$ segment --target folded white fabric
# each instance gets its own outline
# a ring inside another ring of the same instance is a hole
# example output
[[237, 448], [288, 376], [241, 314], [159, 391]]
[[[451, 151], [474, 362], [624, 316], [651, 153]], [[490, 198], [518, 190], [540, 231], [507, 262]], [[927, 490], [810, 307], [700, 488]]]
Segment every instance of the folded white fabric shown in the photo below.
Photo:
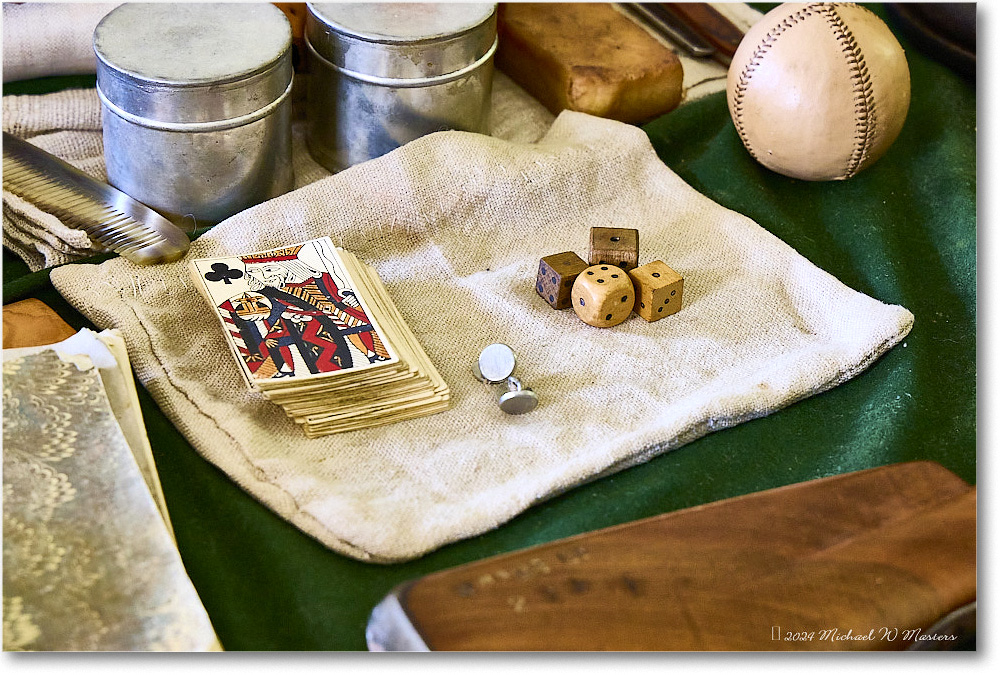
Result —
[[[2, 122], [4, 131], [28, 140], [38, 147], [59, 157], [96, 179], [107, 181], [103, 155], [100, 102], [94, 89], [72, 89], [42, 96], [12, 95], [3, 97]], [[100, 245], [92, 242], [84, 232], [66, 226], [54, 216], [41, 211], [32, 204], [5, 190], [3, 194], [3, 245], [17, 254], [34, 271], [91, 256], [104, 250]]]
[[[193, 242], [189, 257], [227, 256], [327, 235], [377, 269], [399, 309], [450, 386], [455, 406], [450, 412], [380, 428], [309, 440], [281, 410], [245, 388], [213, 314], [187, 279], [187, 261], [140, 269], [122, 259], [58, 268], [50, 275], [58, 291], [98, 325], [124, 332], [137, 377], [198, 451], [271, 509], [336, 551], [365, 560], [387, 562], [411, 559], [446, 543], [487, 531], [551, 495], [647, 459], [714, 431], [760, 416], [843, 382], [863, 370], [909, 331], [913, 316], [902, 307], [888, 306], [844, 286], [748, 218], [725, 209], [692, 189], [659, 160], [644, 133], [635, 127], [565, 111], [536, 145], [460, 132], [441, 132], [236, 215]], [[640, 262], [661, 259], [685, 276], [684, 309], [653, 324], [634, 316], [611, 330], [587, 326], [570, 311], [553, 311], [534, 291], [539, 257], [572, 249], [585, 256], [590, 226], [632, 226], [640, 231]], [[500, 412], [489, 389], [473, 378], [471, 367], [483, 346], [505, 341], [518, 355], [517, 373], [542, 399], [536, 411], [517, 417]]]
[[96, 58], [92, 45], [94, 29], [100, 20], [120, 3], [102, 3], [4, 2], [3, 7], [3, 81], [7, 82], [45, 76], [95, 73]]

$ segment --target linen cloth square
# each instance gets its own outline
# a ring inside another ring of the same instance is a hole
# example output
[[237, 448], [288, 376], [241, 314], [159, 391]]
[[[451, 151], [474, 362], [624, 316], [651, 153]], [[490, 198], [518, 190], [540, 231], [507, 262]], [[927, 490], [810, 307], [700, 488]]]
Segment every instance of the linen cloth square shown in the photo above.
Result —
[[[720, 206], [691, 188], [658, 159], [645, 133], [633, 126], [564, 111], [541, 140], [531, 145], [463, 132], [440, 132], [235, 215], [193, 242], [189, 257], [231, 256], [326, 235], [376, 268], [407, 322], [451, 388], [455, 407], [444, 413], [378, 428], [308, 440], [281, 409], [246, 389], [214, 314], [188, 280], [187, 260], [141, 269], [118, 257], [98, 265], [67, 265], [51, 272], [54, 287], [96, 324], [124, 332], [137, 377], [199, 453], [275, 512], [336, 551], [368, 561], [399, 562], [498, 526], [541, 500], [840, 384], [860, 372], [909, 332], [914, 317], [906, 309], [881, 303], [847, 287], [748, 218]], [[539, 258], [569, 249], [586, 256], [589, 227], [617, 225], [640, 230], [640, 262], [662, 259], [686, 278], [682, 311], [652, 324], [636, 316], [611, 329], [599, 329], [582, 323], [571, 310], [553, 311], [534, 290]], [[536, 411], [520, 416], [504, 415], [490, 391], [471, 374], [481, 348], [495, 341], [509, 344], [518, 355], [517, 373], [542, 399]]]

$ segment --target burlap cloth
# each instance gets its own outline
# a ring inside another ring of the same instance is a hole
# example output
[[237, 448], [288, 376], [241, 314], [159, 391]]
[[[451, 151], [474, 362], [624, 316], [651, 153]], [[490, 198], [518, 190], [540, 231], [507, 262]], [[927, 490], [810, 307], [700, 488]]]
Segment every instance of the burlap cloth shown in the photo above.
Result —
[[[238, 214], [194, 241], [190, 257], [230, 255], [326, 235], [376, 267], [405, 318], [452, 389], [455, 407], [443, 414], [375, 429], [310, 440], [278, 408], [245, 389], [213, 314], [187, 279], [186, 261], [141, 269], [118, 257], [99, 265], [70, 265], [52, 271], [52, 283], [69, 301], [100, 326], [123, 331], [138, 378], [196, 449], [269, 507], [334, 550], [368, 561], [396, 562], [495, 527], [542, 499], [678, 447], [701, 436], [765, 414], [843, 382], [864, 369], [910, 330], [913, 315], [851, 290], [747, 218], [717, 205], [684, 183], [658, 159], [643, 131], [627, 125], [565, 111], [537, 144], [521, 143], [461, 132], [442, 132]], [[584, 255], [591, 226], [626, 226], [640, 229], [640, 262], [662, 259], [685, 276], [684, 310], [652, 324], [635, 316], [613, 329], [598, 329], [581, 323], [571, 310], [553, 311], [533, 290], [539, 257], [569, 249]], [[541, 397], [540, 407], [525, 416], [506, 416], [495, 404], [492, 391], [473, 378], [471, 368], [481, 348], [497, 340], [511, 345], [518, 356], [517, 375]]]

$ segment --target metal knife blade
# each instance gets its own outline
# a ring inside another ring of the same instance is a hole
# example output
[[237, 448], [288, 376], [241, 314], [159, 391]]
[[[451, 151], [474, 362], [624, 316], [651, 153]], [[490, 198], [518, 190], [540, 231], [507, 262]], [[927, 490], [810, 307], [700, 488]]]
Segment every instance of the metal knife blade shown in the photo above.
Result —
[[694, 31], [669, 9], [662, 4], [650, 3], [622, 3], [623, 7], [644, 23], [664, 37], [677, 45], [690, 56], [697, 58], [705, 58], [714, 56], [716, 52], [715, 48]]
[[3, 188], [30, 202], [42, 210], [55, 216], [67, 226], [86, 232], [92, 239], [139, 266], [178, 260], [185, 254], [190, 244], [188, 237], [182, 230], [158, 213], [111, 186], [96, 180], [57, 157], [4, 131], [3, 136]]
[[707, 3], [662, 3], [683, 20], [685, 24], [700, 35], [716, 49], [719, 54], [731, 59], [739, 45], [744, 35], [743, 31], [717, 10]]
[[394, 651], [423, 652], [430, 651], [420, 634], [412, 624], [401, 604], [400, 598], [408, 584], [403, 584], [396, 588], [374, 608], [366, 628], [366, 641], [370, 651]]

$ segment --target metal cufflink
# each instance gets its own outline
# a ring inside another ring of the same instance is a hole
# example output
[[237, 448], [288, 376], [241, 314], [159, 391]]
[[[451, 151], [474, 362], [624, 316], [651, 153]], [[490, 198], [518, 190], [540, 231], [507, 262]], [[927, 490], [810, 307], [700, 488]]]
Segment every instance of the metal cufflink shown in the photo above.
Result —
[[507, 414], [521, 414], [529, 412], [538, 406], [538, 397], [532, 389], [523, 387], [520, 381], [515, 377], [511, 375], [506, 379], [507, 391], [499, 393], [498, 400], [499, 407]]
[[497, 395], [498, 404], [501, 410], [508, 414], [521, 414], [529, 412], [538, 406], [538, 396], [529, 388], [524, 387], [520, 381], [512, 375], [516, 363], [513, 351], [508, 345], [496, 343], [488, 346], [482, 351], [478, 360], [473, 366], [473, 375], [480, 381], [490, 385], [496, 385], [501, 383], [505, 385]]
[[490, 384], [497, 384], [506, 380], [513, 372], [515, 365], [515, 357], [512, 349], [504, 343], [494, 343], [483, 349], [477, 361], [473, 366], [474, 376], [481, 381]]

